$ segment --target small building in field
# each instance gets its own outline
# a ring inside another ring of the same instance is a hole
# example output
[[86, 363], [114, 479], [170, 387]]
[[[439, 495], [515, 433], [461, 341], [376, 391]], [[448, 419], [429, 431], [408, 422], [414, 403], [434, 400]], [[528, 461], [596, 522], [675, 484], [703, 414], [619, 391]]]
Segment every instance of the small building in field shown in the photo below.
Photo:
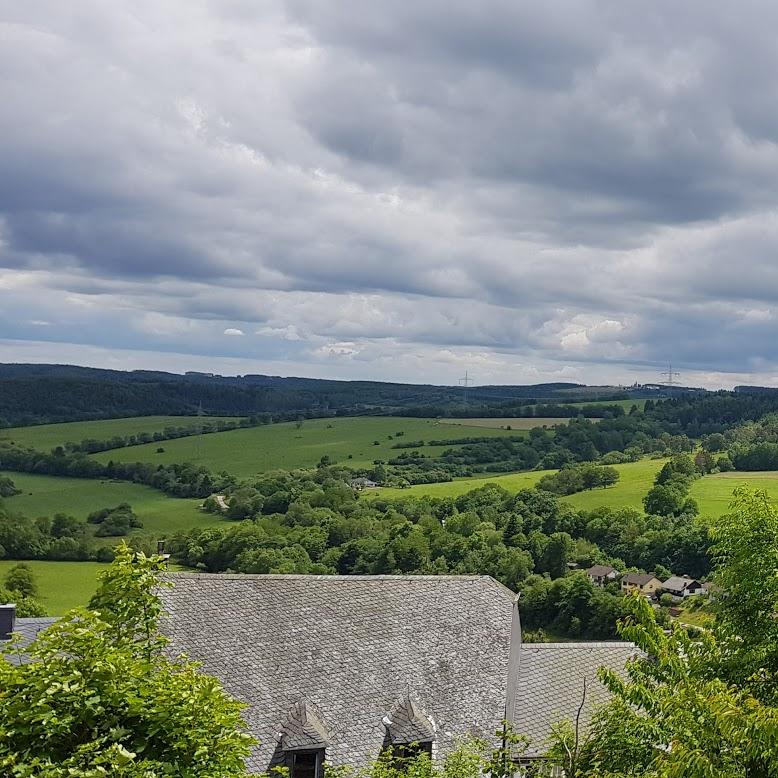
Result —
[[704, 585], [698, 581], [687, 576], [673, 576], [665, 581], [662, 585], [663, 591], [668, 593], [677, 600], [690, 596], [704, 593]]
[[356, 491], [361, 491], [365, 489], [376, 488], [380, 485], [378, 483], [368, 478], [361, 477], [350, 480], [350, 487]]
[[618, 577], [618, 571], [613, 567], [605, 565], [594, 565], [585, 572], [595, 586], [603, 587], [608, 583], [614, 580]]
[[637, 592], [651, 598], [655, 597], [657, 593], [662, 587], [662, 583], [655, 575], [644, 573], [626, 573], [621, 579], [621, 591], [625, 594]]

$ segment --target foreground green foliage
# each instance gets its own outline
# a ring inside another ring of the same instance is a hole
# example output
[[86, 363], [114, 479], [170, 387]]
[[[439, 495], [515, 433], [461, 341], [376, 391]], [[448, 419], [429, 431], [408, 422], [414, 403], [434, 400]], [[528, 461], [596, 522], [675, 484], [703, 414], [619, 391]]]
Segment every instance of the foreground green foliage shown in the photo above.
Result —
[[93, 610], [76, 610], [49, 629], [24, 651], [33, 661], [19, 666], [0, 658], [0, 774], [12, 778], [90, 778], [98, 776], [142, 777], [175, 776], [190, 778], [237, 778], [245, 774], [244, 761], [252, 740], [242, 732], [241, 705], [226, 696], [217, 680], [200, 674], [195, 665], [186, 661], [170, 661], [161, 653], [165, 643], [156, 630], [161, 607], [154, 593], [162, 560], [138, 554], [123, 546], [92, 601]]
[[[674, 628], [668, 636], [656, 623], [652, 607], [642, 598], [630, 599], [631, 616], [620, 629], [623, 637], [634, 641], [647, 657], [631, 663], [626, 680], [611, 671], [602, 671], [602, 677], [614, 695], [614, 701], [600, 712], [590, 736], [582, 743], [566, 742], [576, 761], [570, 778], [766, 778], [778, 776], [778, 626], [778, 515], [763, 494], [742, 490], [737, 493], [732, 512], [715, 526], [713, 551], [718, 565], [717, 578], [728, 594], [719, 600], [716, 625], [692, 638], [683, 629]], [[561, 755], [561, 740], [553, 753]]]

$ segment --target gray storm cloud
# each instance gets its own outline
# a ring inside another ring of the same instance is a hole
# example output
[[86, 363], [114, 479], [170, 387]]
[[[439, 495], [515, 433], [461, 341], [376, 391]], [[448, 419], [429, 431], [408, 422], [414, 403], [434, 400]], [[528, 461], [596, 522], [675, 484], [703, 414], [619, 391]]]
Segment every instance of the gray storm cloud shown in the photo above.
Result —
[[45, 1], [0, 6], [0, 358], [83, 362], [135, 366], [140, 361], [231, 370], [447, 382], [469, 365], [482, 381], [650, 379], [669, 358], [694, 382], [725, 386], [744, 380], [772, 383], [778, 360], [773, 310], [778, 291], [776, 210], [778, 53], [772, 39], [778, 8], [761, 1], [727, 5], [575, 1], [525, 6], [503, 0], [408, 3], [292, 0], [167, 3], [84, 0], [74, 6]]

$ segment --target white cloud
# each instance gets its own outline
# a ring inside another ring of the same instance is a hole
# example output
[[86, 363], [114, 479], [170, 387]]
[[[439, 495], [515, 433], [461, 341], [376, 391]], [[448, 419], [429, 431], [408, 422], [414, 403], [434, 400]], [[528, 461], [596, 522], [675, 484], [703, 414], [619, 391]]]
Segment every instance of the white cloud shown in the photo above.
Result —
[[773, 78], [778, 58], [770, 32], [778, 19], [778, 8], [744, 0], [734, 16], [722, 4], [657, 2], [640, 17], [604, 0], [531, 5], [432, 0], [419, 4], [270, 0], [266, 4], [85, 2], [74, 8], [46, 0], [2, 10], [0, 149], [0, 332], [16, 341], [52, 338], [51, 355], [59, 354], [58, 340], [82, 343], [84, 358], [105, 347], [145, 353], [164, 350], [203, 359], [256, 360], [280, 373], [374, 375], [401, 380], [450, 380], [469, 363], [486, 380], [519, 382], [564, 375], [593, 382], [653, 376], [668, 359], [699, 380], [729, 382], [728, 375], [769, 383], [778, 370], [772, 310], [778, 291], [778, 216], [773, 188], [778, 169], [778, 122], [770, 107], [778, 94]]

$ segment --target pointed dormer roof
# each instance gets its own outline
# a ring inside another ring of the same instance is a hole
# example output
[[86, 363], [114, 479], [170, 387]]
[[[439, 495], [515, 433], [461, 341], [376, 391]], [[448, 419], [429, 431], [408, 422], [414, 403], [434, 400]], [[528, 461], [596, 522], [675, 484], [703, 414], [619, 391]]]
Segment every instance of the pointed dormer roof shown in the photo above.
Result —
[[402, 744], [428, 742], [435, 739], [435, 730], [431, 720], [409, 688], [401, 698], [397, 700], [384, 719], [392, 744]]
[[319, 713], [310, 701], [305, 698], [301, 698], [291, 708], [281, 729], [281, 747], [284, 751], [325, 749], [329, 743], [330, 737], [327, 729], [322, 721]]

